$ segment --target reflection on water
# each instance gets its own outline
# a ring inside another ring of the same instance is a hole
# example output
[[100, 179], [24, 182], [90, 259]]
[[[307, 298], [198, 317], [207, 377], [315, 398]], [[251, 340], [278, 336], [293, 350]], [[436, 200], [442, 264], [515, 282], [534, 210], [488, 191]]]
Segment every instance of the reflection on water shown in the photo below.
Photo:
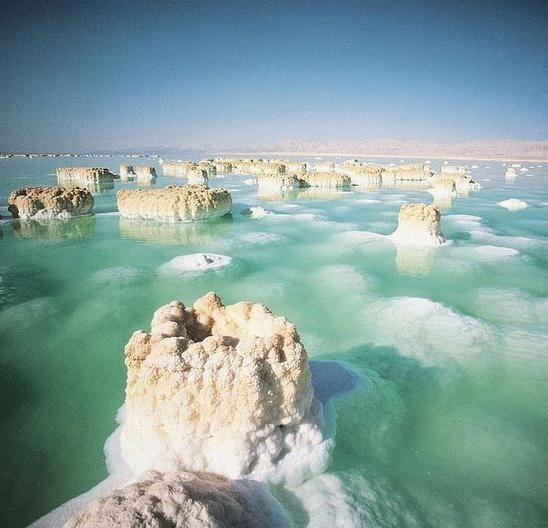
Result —
[[114, 182], [104, 182], [100, 183], [92, 182], [84, 182], [80, 183], [78, 182], [60, 179], [58, 177], [58, 186], [66, 188], [82, 188], [87, 190], [94, 195], [98, 195], [106, 193], [114, 189]]
[[395, 261], [397, 269], [401, 274], [413, 276], [420, 276], [429, 275], [432, 271], [436, 249], [430, 248], [424, 248], [404, 246], [397, 246]]
[[16, 220], [10, 223], [17, 238], [28, 239], [61, 239], [65, 238], [88, 239], [94, 238], [96, 222], [95, 216], [83, 216], [66, 219], [58, 219], [41, 222], [34, 220]]
[[412, 181], [400, 180], [388, 181], [382, 180], [382, 188], [395, 188], [405, 190], [425, 190], [431, 187], [431, 182], [427, 181]]
[[282, 201], [306, 199], [328, 199], [341, 198], [350, 194], [349, 192], [335, 189], [321, 188], [312, 187], [290, 190], [281, 190], [277, 191], [270, 189], [262, 189], [258, 186], [257, 196], [259, 199], [267, 201]]
[[120, 217], [119, 222], [120, 235], [124, 238], [139, 240], [152, 243], [165, 244], [199, 245], [209, 243], [228, 234], [232, 223], [232, 217], [229, 215], [215, 221], [207, 222], [194, 222], [190, 223], [176, 222], [162, 222], [150, 220], [129, 219]]
[[447, 193], [432, 193], [433, 200], [432, 201], [432, 205], [436, 206], [440, 211], [447, 210], [451, 209], [454, 199], [454, 195]]

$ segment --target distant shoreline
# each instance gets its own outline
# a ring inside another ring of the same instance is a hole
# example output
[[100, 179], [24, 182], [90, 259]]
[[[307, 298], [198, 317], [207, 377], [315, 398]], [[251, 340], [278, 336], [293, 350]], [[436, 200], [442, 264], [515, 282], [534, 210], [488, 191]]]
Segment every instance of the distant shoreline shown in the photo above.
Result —
[[270, 156], [313, 157], [355, 157], [405, 159], [420, 159], [451, 160], [480, 161], [522, 162], [541, 163], [547, 163], [548, 159], [522, 158], [504, 158], [482, 157], [471, 157], [467, 156], [461, 157], [456, 157], [452, 155], [444, 156], [434, 155], [430, 156], [426, 155], [413, 155], [401, 154], [397, 155], [391, 154], [381, 154], [342, 152], [336, 153], [330, 152], [282, 151], [284, 152], [255, 151], [257, 152], [216, 152], [216, 154], [229, 155], [240, 155], [251, 156], [266, 155]]

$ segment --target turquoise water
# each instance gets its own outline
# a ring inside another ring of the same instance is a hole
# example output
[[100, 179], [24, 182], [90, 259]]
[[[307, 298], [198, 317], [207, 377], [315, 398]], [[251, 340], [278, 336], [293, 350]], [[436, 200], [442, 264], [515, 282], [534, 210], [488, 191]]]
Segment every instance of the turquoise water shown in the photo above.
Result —
[[[233, 192], [233, 216], [213, 224], [173, 225], [124, 221], [115, 214], [115, 191], [126, 183], [96, 195], [95, 216], [46, 225], [8, 221], [7, 193], [14, 188], [55, 183], [55, 166], [84, 164], [117, 169], [118, 163], [157, 164], [149, 159], [0, 159], [0, 278], [0, 413], [2, 525], [22, 527], [105, 478], [103, 444], [115, 427], [115, 415], [124, 398], [123, 348], [134, 329], [148, 328], [153, 310], [174, 298], [189, 304], [209, 290], [218, 292], [226, 304], [245, 299], [260, 302], [295, 322], [311, 358], [317, 391], [323, 399], [339, 394], [330, 404], [336, 416], [335, 446], [328, 472], [295, 490], [273, 490], [301, 526], [539, 527], [548, 525], [548, 167], [532, 164], [512, 182], [505, 181], [501, 162], [480, 162], [471, 174], [484, 186], [478, 193], [456, 199], [443, 213], [442, 230], [452, 243], [434, 251], [401, 251], [385, 240], [368, 238], [357, 232], [393, 232], [401, 203], [433, 200], [424, 189], [388, 188], [280, 197], [258, 197], [256, 186], [243, 183], [250, 176], [230, 175], [210, 182]], [[232, 264], [222, 270], [166, 277], [156, 270], [175, 256], [208, 251], [233, 257]], [[244, 218], [239, 211], [255, 204], [279, 214], [261, 219]], [[509, 197], [528, 201], [529, 208], [513, 213], [496, 205]], [[181, 180], [159, 176], [157, 187]]]

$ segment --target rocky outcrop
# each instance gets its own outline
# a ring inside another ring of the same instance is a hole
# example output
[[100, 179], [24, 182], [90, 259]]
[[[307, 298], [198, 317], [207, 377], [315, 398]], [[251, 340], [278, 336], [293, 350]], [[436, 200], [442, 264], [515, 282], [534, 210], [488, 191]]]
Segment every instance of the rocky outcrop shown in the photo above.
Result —
[[351, 185], [351, 180], [349, 176], [334, 172], [316, 172], [312, 173], [302, 173], [295, 175], [300, 179], [307, 183], [311, 187], [327, 188], [348, 187]]
[[114, 182], [115, 176], [109, 169], [105, 168], [79, 167], [64, 167], [55, 169], [59, 185], [65, 182], [98, 183]]
[[93, 197], [88, 190], [76, 187], [68, 189], [61, 187], [36, 187], [34, 188], [25, 188], [17, 190], [11, 193], [8, 199], [8, 209], [14, 218], [44, 220], [58, 218], [67, 218], [72, 216], [88, 214], [92, 211], [94, 203]]
[[279, 468], [287, 458], [297, 465], [316, 447], [324, 442], [321, 430], [322, 405], [314, 398], [306, 351], [301, 343], [295, 326], [285, 318], [276, 316], [262, 305], [243, 302], [225, 307], [214, 293], [209, 293], [187, 308], [182, 302], [173, 301], [154, 312], [150, 332], [136, 331], [125, 347], [128, 374], [126, 390], [126, 415], [121, 434], [122, 457], [136, 475], [151, 469], [162, 471], [209, 471], [233, 478], [249, 475], [259, 479], [268, 478], [275, 465]]
[[441, 245], [445, 240], [440, 228], [440, 220], [441, 216], [439, 211], [434, 205], [427, 205], [420, 203], [413, 204], [405, 204], [401, 206], [398, 221], [398, 228], [388, 237], [396, 244], [401, 245], [423, 247], [436, 247]]
[[120, 179], [123, 181], [130, 181], [134, 179], [136, 177], [133, 165], [121, 164], [119, 169], [120, 175]]
[[194, 184], [207, 185], [209, 180], [208, 179], [208, 174], [206, 170], [201, 168], [195, 167], [197, 168], [187, 170], [186, 174], [189, 184]]
[[280, 528], [287, 523], [278, 504], [269, 498], [257, 483], [237, 484], [225, 478], [213, 474], [184, 472], [165, 474], [157, 472], [150, 472], [140, 481], [113, 492], [92, 502], [65, 524], [64, 528], [219, 528], [226, 527], [259, 528], [267, 527]]
[[117, 192], [118, 208], [122, 217], [129, 218], [165, 221], [197, 221], [220, 217], [230, 212], [232, 204], [231, 194], [223, 189], [210, 189], [201, 185], [185, 185], [183, 186], [170, 186], [160, 189], [123, 189]]
[[206, 161], [202, 161], [196, 164], [195, 167], [196, 169], [204, 171], [205, 171], [207, 177], [213, 176], [217, 174], [217, 170], [215, 164], [207, 160]]
[[157, 179], [156, 169], [151, 166], [135, 166], [135, 173], [137, 182], [142, 183], [148, 183], [153, 182]]

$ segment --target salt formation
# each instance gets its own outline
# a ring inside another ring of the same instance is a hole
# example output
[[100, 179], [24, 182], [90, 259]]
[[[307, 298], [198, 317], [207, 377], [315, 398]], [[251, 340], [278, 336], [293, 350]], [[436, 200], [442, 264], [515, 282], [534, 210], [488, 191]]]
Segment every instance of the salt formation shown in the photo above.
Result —
[[264, 190], [267, 189], [275, 191], [283, 191], [292, 190], [308, 186], [307, 182], [298, 176], [296, 175], [288, 175], [279, 173], [281, 174], [262, 174], [257, 177], [257, 181], [259, 188]]
[[[470, 192], [479, 190], [480, 185], [469, 177], [467, 174], [460, 172], [452, 171], [454, 172], [444, 172], [443, 169], [441, 174], [432, 178], [435, 190], [438, 182], [447, 182], [451, 179], [455, 185], [455, 190], [457, 194], [469, 194]], [[441, 183], [439, 189], [440, 188], [445, 184]]]
[[383, 181], [422, 181], [427, 180], [432, 177], [434, 173], [428, 165], [420, 164], [413, 164], [409, 165], [403, 165], [391, 167], [383, 167], [382, 176]]
[[255, 483], [236, 483], [220, 476], [204, 473], [191, 473], [183, 472], [167, 474], [156, 472], [150, 472], [140, 481], [113, 492], [92, 502], [65, 524], [65, 528], [104, 528], [145, 526], [150, 527], [187, 527], [214, 528], [227, 527], [260, 528], [266, 526], [277, 528], [287, 526], [287, 521], [278, 504], [274, 501]]
[[106, 168], [74, 167], [65, 167], [61, 168], [57, 168], [56, 173], [58, 181], [61, 184], [66, 181], [70, 181], [84, 183], [97, 183], [112, 182], [115, 177], [115, 175]]
[[164, 162], [162, 166], [163, 171], [164, 175], [170, 176], [181, 177], [187, 177], [187, 171], [195, 169], [196, 164], [192, 162], [188, 161], [171, 161], [169, 162]]
[[117, 200], [118, 208], [122, 217], [166, 221], [196, 221], [219, 217], [227, 214], [231, 211], [232, 201], [230, 193], [223, 189], [210, 189], [201, 185], [186, 185], [182, 186], [170, 186], [160, 189], [123, 189], [117, 192]]
[[252, 206], [241, 211], [241, 215], [248, 216], [252, 218], [262, 218], [273, 214], [272, 212], [267, 210], [262, 207], [258, 206]]
[[326, 161], [318, 163], [316, 163], [313, 169], [317, 172], [330, 172], [335, 170], [335, 163]]
[[398, 221], [398, 228], [388, 237], [396, 244], [413, 246], [428, 247], [437, 247], [446, 241], [440, 229], [440, 215], [439, 211], [435, 206], [416, 203], [414, 204], [405, 204], [401, 206]]
[[135, 169], [136, 178], [137, 182], [142, 183], [147, 183], [154, 182], [157, 177], [155, 168], [150, 166], [136, 166]]
[[208, 174], [206, 170], [201, 168], [195, 168], [187, 171], [187, 178], [189, 184], [193, 184], [208, 185]]
[[225, 307], [214, 293], [209, 293], [187, 308], [183, 303], [174, 301], [158, 309], [152, 320], [150, 333], [135, 331], [125, 348], [128, 376], [126, 390], [126, 415], [121, 434], [122, 458], [136, 474], [152, 469], [163, 471], [209, 471], [232, 478], [248, 475], [255, 479], [276, 478], [286, 462], [294, 472], [296, 466], [308, 464], [312, 452], [320, 451], [315, 469], [322, 471], [327, 455], [321, 428], [322, 414], [321, 404], [314, 397], [306, 351], [293, 324], [283, 317], [277, 317], [262, 305], [243, 302]]
[[433, 204], [439, 209], [447, 209], [451, 207], [454, 199], [457, 195], [454, 178], [441, 177], [433, 180], [433, 187], [429, 191], [433, 197]]
[[431, 193], [437, 195], [452, 196], [456, 196], [456, 187], [455, 182], [453, 178], [442, 177], [434, 180], [434, 184]]
[[507, 168], [505, 172], [505, 179], [512, 180], [516, 178], [517, 174], [516, 170], [513, 168]]
[[120, 179], [123, 181], [129, 181], [135, 179], [135, 173], [133, 165], [121, 164], [119, 169], [120, 175]]
[[68, 189], [61, 187], [31, 187], [17, 190], [11, 193], [8, 199], [8, 209], [15, 218], [40, 220], [41, 219], [66, 218], [71, 216], [88, 214], [92, 211], [94, 203], [93, 197], [88, 190], [76, 187]]
[[313, 173], [301, 173], [296, 175], [297, 177], [305, 182], [311, 187], [329, 188], [338, 187], [348, 187], [351, 183], [350, 177], [345, 175], [334, 172], [315, 172]]
[[505, 200], [497, 203], [499, 206], [504, 208], [510, 211], [518, 211], [527, 208], [528, 206], [527, 202], [523, 201], [519, 199], [512, 198], [512, 199]]
[[176, 257], [172, 259], [164, 265], [160, 266], [159, 271], [161, 274], [171, 276], [186, 272], [203, 271], [211, 269], [218, 269], [226, 266], [230, 264], [233, 258], [227, 256], [210, 253], [195, 253], [197, 254], [184, 255]]
[[445, 175], [448, 174], [459, 174], [466, 175], [467, 173], [467, 169], [465, 166], [447, 165], [443, 165], [441, 168], [441, 173]]

